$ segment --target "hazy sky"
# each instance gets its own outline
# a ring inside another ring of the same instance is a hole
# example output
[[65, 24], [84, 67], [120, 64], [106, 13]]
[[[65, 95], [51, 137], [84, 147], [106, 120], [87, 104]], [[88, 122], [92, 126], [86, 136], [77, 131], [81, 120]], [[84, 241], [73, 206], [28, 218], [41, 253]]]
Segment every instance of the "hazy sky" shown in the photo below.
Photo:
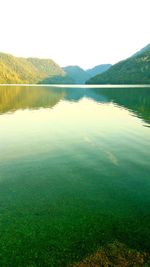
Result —
[[150, 0], [0, 0], [0, 51], [3, 52], [11, 53], [17, 56], [33, 56], [47, 58], [51, 58], [57, 62], [60, 66], [73, 65], [79, 65], [85, 68], [91, 67], [95, 65], [106, 63], [114, 63], [129, 56], [141, 48], [150, 43]]

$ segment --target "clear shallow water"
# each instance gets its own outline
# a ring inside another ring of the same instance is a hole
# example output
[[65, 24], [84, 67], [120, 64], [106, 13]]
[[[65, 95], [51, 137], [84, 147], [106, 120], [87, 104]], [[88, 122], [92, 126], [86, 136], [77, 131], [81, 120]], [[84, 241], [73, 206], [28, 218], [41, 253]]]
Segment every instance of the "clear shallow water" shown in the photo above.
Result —
[[0, 266], [65, 266], [70, 262], [78, 260], [88, 253], [92, 252], [99, 246], [116, 239], [135, 249], [148, 251], [150, 246], [150, 164], [150, 88], [69, 88], [35, 87], [0, 87], [0, 233]]

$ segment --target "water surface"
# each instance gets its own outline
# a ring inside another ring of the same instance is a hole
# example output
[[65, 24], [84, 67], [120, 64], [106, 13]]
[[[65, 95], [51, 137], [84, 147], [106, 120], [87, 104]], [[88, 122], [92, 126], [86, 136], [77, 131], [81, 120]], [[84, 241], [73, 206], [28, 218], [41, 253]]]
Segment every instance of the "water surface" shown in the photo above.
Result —
[[73, 88], [33, 87], [5, 87], [0, 87], [0, 232], [0, 266], [65, 266], [69, 263], [78, 260], [98, 247], [114, 240], [118, 240], [135, 249], [148, 251], [150, 246], [150, 127], [150, 88], [86, 88]]

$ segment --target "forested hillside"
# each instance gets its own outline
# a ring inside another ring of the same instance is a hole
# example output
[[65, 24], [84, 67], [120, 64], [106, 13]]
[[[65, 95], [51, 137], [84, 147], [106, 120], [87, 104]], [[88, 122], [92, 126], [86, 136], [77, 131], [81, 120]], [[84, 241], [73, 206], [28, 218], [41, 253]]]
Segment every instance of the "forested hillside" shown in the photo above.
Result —
[[105, 72], [90, 79], [85, 83], [90, 84], [150, 84], [150, 46], [147, 46], [144, 50], [143, 48], [143, 53], [142, 50], [135, 55], [114, 65], [108, 70]]
[[61, 76], [61, 77], [65, 75], [65, 73], [61, 67], [52, 60], [50, 59], [27, 58], [21, 58], [15, 57], [11, 55], [3, 53], [0, 53], [0, 82], [1, 84], [6, 83], [34, 83], [38, 83], [49, 76], [52, 77], [57, 76]]

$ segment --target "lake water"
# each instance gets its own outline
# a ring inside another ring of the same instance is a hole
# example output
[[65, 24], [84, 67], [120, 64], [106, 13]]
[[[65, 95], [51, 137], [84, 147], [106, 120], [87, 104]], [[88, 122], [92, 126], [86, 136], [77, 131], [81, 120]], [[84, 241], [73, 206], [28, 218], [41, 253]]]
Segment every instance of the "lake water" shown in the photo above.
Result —
[[79, 260], [87, 254], [114, 240], [118, 240], [131, 248], [148, 251], [150, 247], [150, 88], [87, 88], [80, 88], [26, 87], [6, 87], [0, 87], [0, 266], [4, 267], [67, 266], [68, 263]]

